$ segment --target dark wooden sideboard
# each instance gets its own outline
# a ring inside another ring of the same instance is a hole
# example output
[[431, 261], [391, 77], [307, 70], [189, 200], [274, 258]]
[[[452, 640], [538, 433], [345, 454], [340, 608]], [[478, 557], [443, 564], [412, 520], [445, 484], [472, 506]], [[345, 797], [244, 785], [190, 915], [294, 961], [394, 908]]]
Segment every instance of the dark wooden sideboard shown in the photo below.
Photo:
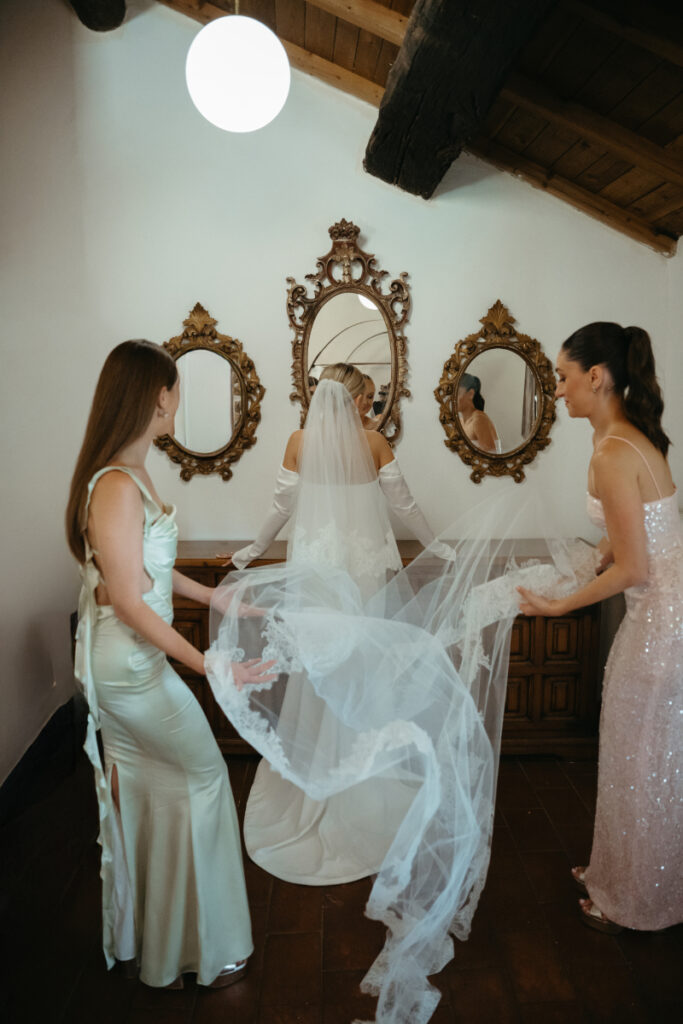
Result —
[[[597, 751], [598, 697], [602, 671], [600, 656], [600, 605], [594, 605], [563, 617], [553, 618], [518, 616], [513, 625], [501, 751], [506, 754], [554, 754], [574, 759], [594, 757]], [[185, 541], [179, 543], [176, 566], [180, 572], [209, 586], [215, 586], [227, 573], [215, 553], [239, 549], [245, 541]], [[214, 701], [207, 681], [176, 662], [174, 666], [187, 682], [203, 708], [221, 749], [226, 753], [243, 754], [252, 752], [251, 748], [237, 733]], [[187, 599], [176, 597], [174, 626], [197, 648], [204, 650], [209, 646], [209, 613], [207, 608]], [[286, 542], [275, 542], [252, 567], [282, 561], [285, 555]], [[416, 541], [400, 541], [399, 547], [405, 564], [422, 550]]]

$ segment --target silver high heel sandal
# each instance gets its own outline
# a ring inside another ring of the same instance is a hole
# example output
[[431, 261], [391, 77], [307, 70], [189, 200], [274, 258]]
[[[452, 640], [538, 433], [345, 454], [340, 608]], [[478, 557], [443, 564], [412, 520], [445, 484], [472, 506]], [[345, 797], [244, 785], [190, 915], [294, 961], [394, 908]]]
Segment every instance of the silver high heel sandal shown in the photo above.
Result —
[[242, 979], [246, 974], [249, 960], [245, 959], [235, 963], [226, 965], [212, 982], [207, 987], [212, 989], [216, 989], [226, 987], [235, 983]]

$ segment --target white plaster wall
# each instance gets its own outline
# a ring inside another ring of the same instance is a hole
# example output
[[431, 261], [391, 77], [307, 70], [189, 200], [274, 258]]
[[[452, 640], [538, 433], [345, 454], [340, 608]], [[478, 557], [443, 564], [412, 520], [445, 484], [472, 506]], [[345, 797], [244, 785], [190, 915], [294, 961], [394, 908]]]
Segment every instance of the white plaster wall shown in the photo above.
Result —
[[[0, 778], [4, 777], [54, 709], [71, 691], [67, 615], [77, 601], [77, 574], [63, 539], [62, 512], [97, 373], [108, 350], [125, 337], [146, 337], [159, 342], [179, 333], [188, 310], [199, 300], [219, 321], [219, 329], [242, 340], [267, 390], [257, 445], [242, 457], [229, 484], [207, 477], [185, 484], [163, 454], [153, 451], [149, 468], [164, 499], [178, 503], [181, 538], [250, 537], [267, 506], [286, 435], [298, 425], [298, 411], [290, 402], [291, 335], [285, 313], [286, 275], [302, 280], [329, 246], [327, 227], [343, 216], [362, 226], [362, 243], [392, 275], [409, 271], [414, 307], [408, 330], [411, 399], [403, 402], [404, 437], [397, 452], [413, 490], [435, 527], [442, 529], [475, 502], [516, 486], [505, 480], [472, 485], [465, 467], [445, 447], [432, 392], [455, 342], [477, 328], [479, 319], [497, 297], [509, 306], [521, 330], [540, 339], [552, 357], [568, 332], [593, 319], [611, 319], [648, 326], [670, 397], [666, 427], [681, 438], [680, 385], [681, 255], [670, 261], [469, 156], [458, 160], [429, 204], [374, 179], [362, 172], [362, 156], [376, 116], [374, 109], [294, 71], [289, 101], [277, 121], [255, 135], [225, 135], [201, 119], [190, 103], [182, 80], [186, 50], [198, 26], [158, 4], [135, 3], [123, 28], [103, 35], [86, 31], [65, 4], [6, 0], [0, 9], [4, 82], [2, 101], [3, 258], [2, 279], [2, 422], [6, 439], [3, 482], [2, 700]], [[569, 423], [561, 408], [550, 447], [527, 473], [532, 481], [563, 498], [563, 531], [586, 533], [582, 496], [591, 438], [587, 423]], [[683, 466], [678, 445], [672, 459], [680, 482]]]

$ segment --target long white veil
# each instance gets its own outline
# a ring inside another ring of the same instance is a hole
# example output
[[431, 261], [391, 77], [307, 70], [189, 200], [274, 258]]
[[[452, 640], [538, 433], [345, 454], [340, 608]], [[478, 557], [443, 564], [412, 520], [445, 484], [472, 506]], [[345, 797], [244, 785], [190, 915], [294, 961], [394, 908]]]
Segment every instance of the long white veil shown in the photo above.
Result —
[[[429, 548], [405, 569], [387, 578], [398, 562], [371, 457], [355, 409], [341, 385], [320, 382], [310, 408], [300, 466], [301, 481], [288, 564], [229, 574], [212, 605], [212, 644], [205, 661], [214, 696], [240, 734], [268, 760], [272, 769], [316, 801], [334, 801], [345, 794], [342, 814], [336, 817], [338, 847], [351, 850], [362, 874], [377, 873], [365, 913], [388, 927], [385, 946], [363, 980], [362, 989], [378, 996], [376, 1020], [385, 1024], [426, 1024], [440, 999], [427, 976], [441, 970], [453, 955], [452, 935], [466, 939], [488, 868], [511, 628], [518, 609], [517, 583], [547, 593], [570, 589], [595, 568], [593, 554], [586, 545], [545, 547], [542, 555], [519, 565], [528, 543], [513, 543], [520, 531], [511, 507], [490, 503], [457, 522], [455, 560], [442, 560]], [[280, 675], [274, 683], [236, 689], [229, 662], [247, 657], [276, 658]]]
[[299, 459], [300, 485], [288, 549], [288, 562], [345, 569], [366, 594], [374, 591], [386, 580], [386, 569], [399, 569], [401, 564], [383, 496], [378, 486], [376, 470], [358, 412], [346, 387], [337, 381], [323, 380], [317, 386], [310, 406]]

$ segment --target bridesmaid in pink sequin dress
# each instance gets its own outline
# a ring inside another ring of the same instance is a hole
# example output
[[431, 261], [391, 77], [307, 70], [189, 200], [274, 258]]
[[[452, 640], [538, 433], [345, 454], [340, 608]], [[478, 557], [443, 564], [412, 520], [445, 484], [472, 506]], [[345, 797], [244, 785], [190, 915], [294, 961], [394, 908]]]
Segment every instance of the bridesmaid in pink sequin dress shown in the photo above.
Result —
[[572, 334], [559, 353], [557, 397], [564, 397], [570, 417], [587, 417], [594, 428], [594, 452], [589, 469], [588, 516], [606, 532], [600, 573], [591, 583], [563, 600], [547, 600], [520, 587], [522, 612], [529, 614], [560, 615], [625, 591], [626, 614], [612, 646], [605, 673], [601, 719], [597, 808], [590, 865], [572, 869], [574, 880], [587, 897], [579, 901], [583, 922], [599, 931], [616, 932], [622, 929], [659, 930], [683, 921], [683, 549], [676, 492], [666, 458], [669, 441], [660, 424], [663, 406], [648, 335], [640, 329], [595, 322]]

